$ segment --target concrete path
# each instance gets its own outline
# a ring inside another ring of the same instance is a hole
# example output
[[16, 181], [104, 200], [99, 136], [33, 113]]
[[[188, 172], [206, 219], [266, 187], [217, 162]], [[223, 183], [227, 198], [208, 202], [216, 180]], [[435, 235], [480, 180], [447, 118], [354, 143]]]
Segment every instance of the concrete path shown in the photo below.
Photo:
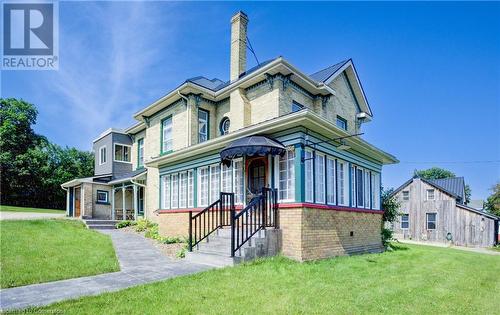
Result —
[[64, 300], [90, 295], [97, 295], [104, 292], [115, 291], [133, 286], [162, 280], [188, 274], [195, 273], [212, 268], [208, 266], [190, 263], [180, 260], [171, 259], [165, 256], [146, 239], [139, 235], [124, 232], [117, 230], [101, 231], [111, 236], [120, 265], [121, 271], [99, 275], [58, 281], [0, 290], [0, 306], [1, 311], [24, 308], [31, 306], [41, 306]]
[[488, 249], [489, 248], [480, 248], [470, 247], [458, 246], [454, 245], [450, 246], [446, 244], [441, 243], [425, 242], [421, 242], [409, 240], [397, 240], [401, 243], [402, 243], [431, 246], [438, 247], [455, 249], [460, 250], [467, 251], [484, 254], [493, 255], [500, 255], [500, 252]]
[[65, 213], [60, 214], [54, 213], [46, 213], [24, 212], [4, 211], [0, 211], [0, 220], [25, 220], [42, 219], [59, 218], [63, 218], [65, 217]]

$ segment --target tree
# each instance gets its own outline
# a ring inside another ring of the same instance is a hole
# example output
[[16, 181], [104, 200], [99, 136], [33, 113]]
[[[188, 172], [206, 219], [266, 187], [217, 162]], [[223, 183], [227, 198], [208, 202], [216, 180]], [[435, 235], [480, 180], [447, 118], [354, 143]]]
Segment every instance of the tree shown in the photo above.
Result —
[[80, 151], [73, 148], [63, 148], [50, 142], [44, 137], [35, 133], [31, 126], [36, 123], [37, 113], [35, 106], [22, 100], [12, 99], [0, 99], [0, 170], [1, 178], [0, 203], [12, 205], [51, 208], [63, 208], [65, 203], [66, 195], [59, 185], [76, 177], [83, 177], [92, 176], [93, 172], [94, 158], [92, 153]]
[[388, 222], [390, 224], [396, 221], [397, 218], [400, 214], [399, 209], [400, 211], [400, 204], [396, 197], [392, 196], [393, 190], [392, 188], [387, 190], [382, 189], [382, 208], [384, 212], [382, 219], [382, 228], [381, 232], [382, 236], [382, 241], [383, 245], [387, 248], [389, 247], [389, 243], [393, 238], [393, 231], [385, 226]]
[[[453, 177], [457, 176], [452, 172], [448, 170], [437, 167], [433, 167], [425, 170], [416, 170], [414, 171], [414, 175], [428, 180], [441, 179], [452, 177]], [[469, 203], [470, 202], [471, 194], [471, 190], [469, 185], [465, 185], [465, 203]]]
[[498, 183], [491, 188], [491, 189], [493, 193], [487, 199], [485, 203], [485, 210], [495, 215], [500, 217], [500, 182], [496, 182]]

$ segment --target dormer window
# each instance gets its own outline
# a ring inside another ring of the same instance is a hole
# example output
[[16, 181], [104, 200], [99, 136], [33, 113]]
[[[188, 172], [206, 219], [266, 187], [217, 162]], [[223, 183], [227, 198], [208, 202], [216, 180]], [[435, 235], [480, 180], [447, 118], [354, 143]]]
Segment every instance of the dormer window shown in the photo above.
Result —
[[130, 163], [131, 161], [130, 153], [131, 149], [130, 146], [121, 144], [115, 144], [114, 147], [114, 160], [118, 162], [125, 162]]
[[221, 121], [220, 126], [220, 133], [221, 135], [225, 135], [229, 133], [230, 123], [230, 121], [228, 117], [224, 117]]
[[304, 108], [304, 106], [294, 101], [292, 103], [292, 112], [296, 112], [299, 111]]
[[339, 116], [337, 116], [336, 122], [336, 126], [344, 130], [347, 130], [347, 120]]
[[106, 146], [103, 146], [99, 148], [99, 165], [105, 164], [106, 162]]

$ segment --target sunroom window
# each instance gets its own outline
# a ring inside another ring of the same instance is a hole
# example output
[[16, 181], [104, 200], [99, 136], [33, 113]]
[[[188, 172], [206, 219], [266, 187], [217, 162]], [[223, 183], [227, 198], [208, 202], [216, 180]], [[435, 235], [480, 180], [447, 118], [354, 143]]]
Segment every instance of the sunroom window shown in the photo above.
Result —
[[130, 146], [126, 145], [119, 144], [115, 144], [114, 153], [114, 159], [115, 161], [124, 162], [129, 162], [131, 161], [130, 152]]

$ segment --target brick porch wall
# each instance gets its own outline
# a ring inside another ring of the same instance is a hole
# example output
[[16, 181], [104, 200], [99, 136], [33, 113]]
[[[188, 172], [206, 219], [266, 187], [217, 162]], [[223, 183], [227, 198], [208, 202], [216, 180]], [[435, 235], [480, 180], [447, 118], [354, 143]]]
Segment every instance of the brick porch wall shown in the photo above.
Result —
[[159, 234], [163, 236], [174, 237], [187, 237], [189, 232], [189, 213], [185, 212], [175, 212], [171, 213], [161, 213], [153, 220], [158, 224], [159, 230]]

